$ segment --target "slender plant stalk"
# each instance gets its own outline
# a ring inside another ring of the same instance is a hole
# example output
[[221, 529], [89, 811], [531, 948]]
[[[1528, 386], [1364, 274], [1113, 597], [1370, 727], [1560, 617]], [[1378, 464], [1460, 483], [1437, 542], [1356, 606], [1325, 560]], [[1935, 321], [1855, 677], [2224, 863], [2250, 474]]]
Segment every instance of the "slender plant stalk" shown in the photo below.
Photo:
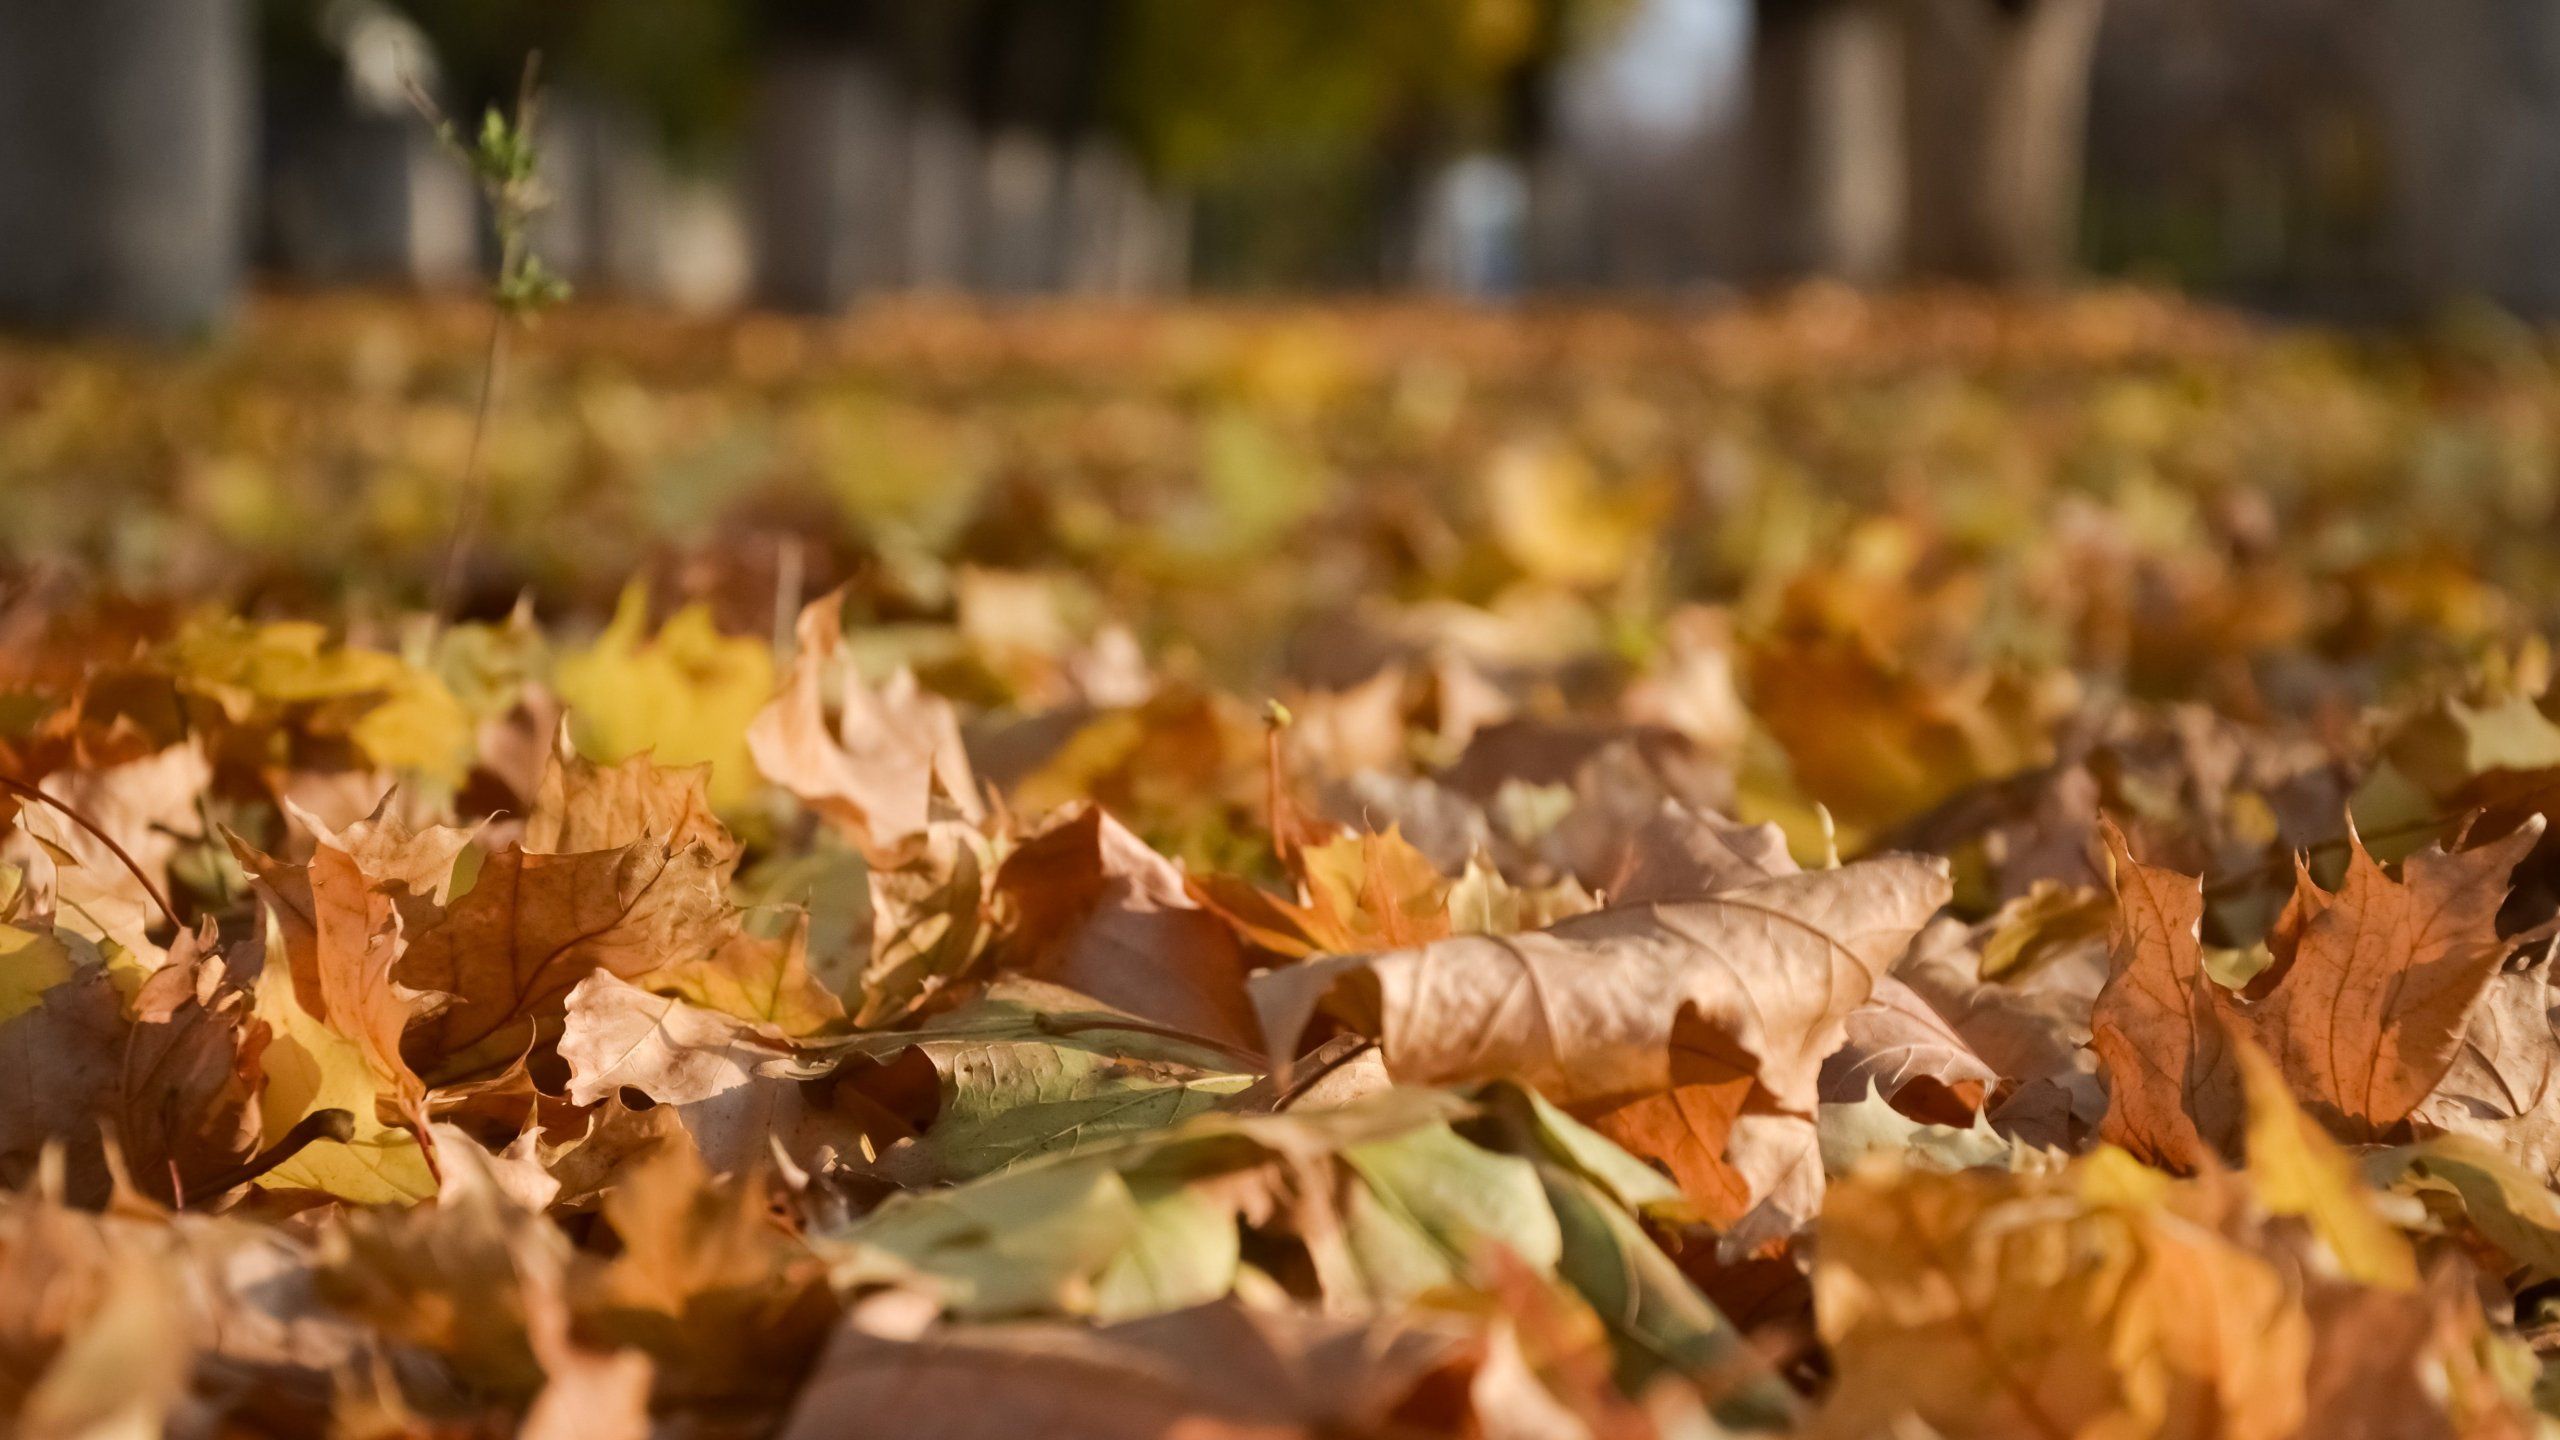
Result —
[[0, 774], [0, 789], [29, 802], [38, 803], [64, 816], [100, 842], [131, 872], [153, 902], [173, 926], [183, 926], [169, 899], [130, 853], [98, 824], [76, 808], [23, 781]]

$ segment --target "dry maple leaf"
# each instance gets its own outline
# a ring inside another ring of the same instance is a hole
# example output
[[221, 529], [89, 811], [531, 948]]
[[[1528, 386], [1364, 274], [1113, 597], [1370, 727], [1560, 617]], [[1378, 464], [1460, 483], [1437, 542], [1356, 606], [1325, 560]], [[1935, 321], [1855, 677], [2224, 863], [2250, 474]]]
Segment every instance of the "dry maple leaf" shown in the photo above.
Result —
[[1811, 1126], [1820, 1065], [1842, 1042], [1846, 1020], [1949, 892], [1943, 861], [1891, 856], [1832, 870], [1784, 875], [1701, 900], [1606, 909], [1512, 937], [1464, 936], [1379, 955], [1330, 957], [1256, 976], [1252, 990], [1272, 1055], [1289, 1055], [1319, 1007], [1379, 1040], [1388, 1072], [1400, 1083], [1453, 1084], [1508, 1077], [1585, 1116], [1607, 1137], [1668, 1167], [1707, 1220], [1729, 1225], [1760, 1202], [1780, 1198], [1790, 1219], [1805, 1219], [1821, 1177]]
[[655, 994], [599, 969], [568, 992], [558, 1052], [569, 1067], [568, 1098], [578, 1106], [593, 1105], [627, 1085], [663, 1105], [685, 1106], [754, 1082], [757, 1067], [791, 1053], [777, 1031], [667, 995]]
[[262, 1128], [257, 1102], [264, 1079], [261, 1062], [270, 1028], [252, 1013], [253, 995], [231, 975], [206, 938], [182, 935], [167, 965], [150, 975], [134, 998], [133, 1027], [124, 1045], [113, 1121], [114, 1135], [137, 1189], [172, 1205], [204, 1202], [237, 1182], [234, 1173], [258, 1145]]
[[1217, 875], [1194, 881], [1195, 892], [1257, 946], [1292, 960], [1325, 953], [1354, 953], [1427, 943], [1450, 934], [1450, 881], [1391, 825], [1384, 833], [1344, 836], [1320, 843], [1290, 847], [1287, 859], [1305, 899], [1303, 904], [1283, 899], [1245, 881]]
[[2560, 1171], [2560, 1104], [2551, 1103], [2560, 1089], [2560, 1023], [2555, 1023], [2548, 955], [2527, 967], [2502, 972], [2473, 1011], [2464, 1038], [2442, 1080], [2413, 1114], [2421, 1130], [2475, 1137], [2508, 1152], [2534, 1175], [2547, 1179]]
[[2342, 889], [2332, 895], [2298, 873], [2296, 894], [2270, 943], [2276, 959], [2249, 987], [2256, 1001], [2245, 1001], [2206, 973], [2198, 930], [2203, 903], [2199, 880], [2134, 861], [2119, 830], [2107, 831], [2116, 866], [2119, 913], [2109, 979], [2092, 1012], [2093, 1046], [2107, 1070], [2110, 1097], [2102, 1134], [2153, 1163], [2190, 1170], [2231, 1149], [2241, 1114], [2239, 1072], [2228, 1037], [2235, 1026], [2268, 1050], [2308, 1109], [2344, 1139], [2372, 1142], [2408, 1117], [2448, 1072], [2475, 1005], [2493, 980], [2504, 949], [2494, 927], [2507, 876], [2540, 834], [2540, 824], [2455, 855], [2434, 849], [2409, 858], [2397, 883], [2357, 844]]
[[755, 717], [746, 735], [756, 766], [766, 777], [849, 830], [869, 853], [885, 854], [928, 827], [937, 790], [963, 817], [975, 822], [984, 813], [951, 705], [918, 687], [911, 673], [902, 671], [876, 693], [848, 668], [838, 694], [839, 724], [831, 731], [825, 717], [824, 675], [842, 645], [842, 591], [806, 606], [797, 622], [798, 653], [778, 695]]
[[404, 983], [452, 997], [442, 1009], [411, 1027], [406, 1051], [440, 1080], [463, 1077], [513, 1061], [556, 1030], [564, 998], [575, 985], [598, 969], [629, 978], [704, 952], [717, 945], [733, 919], [717, 883], [718, 858], [700, 844], [676, 850], [648, 839], [621, 849], [543, 856], [510, 846], [485, 860], [473, 887], [409, 944], [399, 972]]
[[1402, 1083], [1455, 1084], [1493, 1078], [1519, 1079], [1562, 1105], [1614, 1100], [1662, 1092], [1672, 1084], [1674, 1034], [1686, 1016], [1733, 1043], [1781, 1105], [1808, 1114], [1816, 1101], [1816, 1071], [1841, 1038], [1843, 1022], [1949, 893], [1944, 861], [1885, 856], [1836, 869], [1779, 877], [1704, 900], [1608, 908], [1514, 937], [1462, 936], [1384, 954], [1330, 957], [1257, 976], [1252, 991], [1274, 1054], [1289, 1052], [1319, 1007], [1331, 1006], [1381, 1042], [1389, 1069]]
[[1416, 1391], [1436, 1373], [1464, 1361], [1465, 1333], [1446, 1321], [1338, 1318], [1256, 1309], [1224, 1301], [1100, 1328], [1047, 1324], [937, 1328], [912, 1335], [873, 1334], [850, 1322], [834, 1336], [782, 1432], [784, 1440], [825, 1440], [859, 1431], [928, 1431], [951, 1440], [1008, 1440], [1030, 1433], [1058, 1440], [1126, 1440], [1147, 1436], [1248, 1440], [1403, 1432]]
[[[374, 853], [382, 832], [361, 826], [349, 837], [320, 832], [312, 858], [306, 865], [291, 865], [257, 851], [233, 835], [231, 849], [275, 919], [304, 1011], [355, 1044], [375, 1084], [384, 1115], [424, 1136], [426, 1085], [402, 1054], [403, 1037], [413, 1019], [434, 1004], [433, 996], [401, 984], [395, 974], [405, 952], [406, 911], [432, 916], [434, 902], [401, 881], [383, 882], [366, 872], [356, 855]], [[401, 856], [441, 855], [449, 872], [449, 833], [440, 832], [391, 847]], [[425, 878], [413, 867], [405, 872], [410, 880]]]
[[1153, 850], [1098, 806], [1088, 806], [1024, 843], [1003, 861], [995, 885], [1017, 917], [999, 964], [1066, 987], [1135, 1016], [1222, 1043], [1250, 1046], [1254, 1038], [1253, 1013], [1245, 993], [1246, 959], [1231, 927], [1193, 901], [1180, 866]]
[[2432, 1091], [2450, 1066], [2473, 1009], [2496, 973], [2506, 949], [2495, 928], [2510, 873], [2536, 843], [2545, 825], [2539, 815], [2504, 837], [2452, 854], [2431, 847], [2402, 862], [2403, 880], [2394, 883], [2359, 842], [2352, 846], [2345, 881], [2335, 894], [2322, 891], [2301, 871], [2293, 903], [2270, 942], [2275, 962], [2251, 984], [2254, 1026], [2312, 1111], [2351, 1140], [2371, 1141], [2404, 1118]]
[[1898, 1171], [1885, 1164], [1833, 1185], [1822, 1210], [1814, 1270], [1815, 1310], [1839, 1376], [1810, 1430], [1816, 1436], [1863, 1437], [1888, 1434], [1907, 1418], [1951, 1439], [2115, 1434], [2291, 1440], [2302, 1422], [2313, 1336], [2283, 1271], [2214, 1232], [2135, 1194], [2108, 1198], [2091, 1177]]
[[1829, 1103], [1855, 1103], [1872, 1088], [1883, 1098], [1929, 1122], [1966, 1126], [2001, 1078], [1929, 1004], [1906, 983], [1889, 974], [1878, 978], [1873, 994], [1846, 1018], [1844, 1045], [1826, 1060], [1822, 1074], [1822, 1098]]
[[572, 749], [564, 726], [543, 774], [520, 843], [529, 853], [560, 854], [616, 849], [650, 838], [674, 850], [700, 845], [725, 868], [734, 866], [739, 846], [713, 810], [709, 799], [710, 765], [661, 767], [646, 751], [609, 765], [593, 762]]

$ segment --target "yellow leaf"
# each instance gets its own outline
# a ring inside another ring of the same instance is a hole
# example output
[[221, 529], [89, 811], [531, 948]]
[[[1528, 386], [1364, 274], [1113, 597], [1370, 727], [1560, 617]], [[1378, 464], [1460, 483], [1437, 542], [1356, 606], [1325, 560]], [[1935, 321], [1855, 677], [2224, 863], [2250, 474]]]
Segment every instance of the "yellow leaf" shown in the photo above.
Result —
[[694, 605], [674, 614], [653, 638], [646, 634], [646, 594], [637, 585], [625, 591], [611, 623], [588, 650], [559, 659], [553, 682], [571, 712], [573, 733], [582, 751], [598, 759], [617, 762], [647, 749], [663, 767], [710, 764], [709, 793], [713, 807], [730, 811], [753, 797], [759, 784], [746, 744], [747, 728], [775, 688], [775, 670], [770, 650], [761, 640], [721, 635], [706, 608]]
[[[2225, 1440], [2287, 1440], [2303, 1424], [2313, 1335], [2309, 1322], [2279, 1269], [2164, 1203], [2097, 1203], [2080, 1177], [1968, 1171], [1945, 1174], [1880, 1166], [1834, 1184], [1823, 1207], [1813, 1280], [1816, 1314], [1840, 1377], [1810, 1433], [1846, 1437], [1897, 1433], [1909, 1419], [1950, 1440], [2028, 1435], [2221, 1437]], [[2124, 1157], [2108, 1168], [2140, 1169]]]
[[1487, 475], [1485, 492], [1495, 539], [1506, 556], [1536, 579], [1567, 586], [1597, 586], [1623, 576], [1653, 533], [1653, 507], [1645, 496], [1614, 497], [1605, 493], [1587, 461], [1575, 450], [1552, 446], [1516, 446], [1497, 455]]
[[257, 988], [255, 1014], [271, 1027], [272, 1038], [262, 1057], [267, 1083], [259, 1101], [265, 1135], [282, 1136], [307, 1115], [326, 1109], [343, 1109], [354, 1115], [354, 1132], [346, 1142], [323, 1140], [309, 1145], [259, 1181], [268, 1188], [316, 1190], [357, 1204], [404, 1204], [432, 1197], [437, 1187], [417, 1138], [404, 1128], [386, 1125], [378, 1118], [376, 1085], [359, 1044], [303, 1010], [280, 966], [263, 977]]
[[2266, 1209], [2273, 1214], [2301, 1217], [2331, 1252], [2344, 1276], [2362, 1283], [2397, 1290], [2414, 1289], [2418, 1279], [2416, 1259], [2408, 1240], [2377, 1215], [2350, 1159], [2297, 1105], [2273, 1059], [2260, 1047], [2236, 1033], [2230, 1038], [2242, 1072], [2246, 1101], [2245, 1141], [2248, 1178]]
[[0, 1024], [34, 1009], [44, 992], [72, 977], [76, 964], [68, 944], [58, 933], [0, 925]]
[[329, 643], [324, 626], [305, 622], [257, 623], [224, 615], [193, 622], [164, 648], [160, 658], [183, 689], [214, 702], [237, 725], [279, 719], [282, 708], [353, 702], [357, 708], [344, 733], [378, 766], [416, 771], [445, 783], [459, 783], [472, 754], [472, 718], [439, 678], [390, 653]]

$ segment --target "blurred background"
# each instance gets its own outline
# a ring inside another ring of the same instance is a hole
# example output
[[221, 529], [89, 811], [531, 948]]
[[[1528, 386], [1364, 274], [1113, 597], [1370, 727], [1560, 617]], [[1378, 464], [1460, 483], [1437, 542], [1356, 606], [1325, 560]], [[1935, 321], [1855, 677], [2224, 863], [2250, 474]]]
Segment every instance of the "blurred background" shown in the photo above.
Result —
[[1936, 278], [2032, 288], [2087, 274], [2161, 282], [2283, 313], [2383, 319], [2476, 299], [2531, 317], [2560, 309], [2560, 0], [390, 0], [0, 0], [0, 323], [186, 335], [218, 324], [247, 284], [462, 288], [485, 270], [486, 224], [470, 179], [438, 146], [420, 102], [468, 120], [512, 98], [527, 54], [543, 56], [541, 253], [583, 291], [713, 310], [751, 303], [817, 313], [916, 290], [998, 296], [1410, 290], [1481, 296], [1691, 291], [1821, 275], [1869, 285]]

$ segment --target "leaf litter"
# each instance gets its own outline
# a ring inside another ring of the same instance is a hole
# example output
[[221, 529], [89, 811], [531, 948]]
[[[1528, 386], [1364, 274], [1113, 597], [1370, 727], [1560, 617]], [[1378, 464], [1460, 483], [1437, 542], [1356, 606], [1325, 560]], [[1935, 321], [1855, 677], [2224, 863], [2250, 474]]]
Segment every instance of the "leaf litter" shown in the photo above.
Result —
[[[614, 355], [672, 385], [680, 350], [640, 320], [574, 313], [527, 349], [528, 387], [566, 397], [552, 441], [499, 413], [486, 565], [546, 567], [535, 605], [437, 627], [396, 620], [421, 558], [391, 542], [380, 575], [328, 577], [294, 539], [313, 465], [353, 439], [316, 399], [302, 452], [226, 456], [172, 507], [212, 506], [222, 542], [149, 587], [9, 561], [0, 592], [0, 1428], [28, 1436], [1698, 1436], [2529, 1436], [2548, 1427], [2560, 1341], [2560, 1024], [2550, 995], [2560, 700], [2549, 691], [2553, 577], [2513, 541], [2516, 475], [2422, 508], [2384, 484], [2485, 407], [2529, 449], [2541, 358], [2412, 346], [2426, 393], [2147, 297], [2099, 294], [2042, 306], [1796, 296], [1681, 329], [1383, 312], [1375, 325], [1206, 316], [1189, 330], [916, 310], [844, 336], [737, 321], [719, 382], [681, 402], [582, 369]], [[845, 584], [805, 605], [737, 528], [684, 553], [546, 553], [514, 496], [565, 443], [634, 494], [708, 459], [681, 436], [736, 422], [763, 433], [776, 473], [731, 478]], [[14, 465], [126, 467], [99, 422], [162, 398], [37, 386]], [[301, 301], [308, 325], [273, 345], [321, 356], [379, 317]], [[273, 380], [163, 368], [165, 391], [237, 397]], [[864, 404], [783, 384], [793, 365], [872, 388]], [[2266, 428], [2311, 395], [2362, 424]], [[396, 543], [397, 507], [368, 491], [357, 520]], [[81, 526], [76, 496], [32, 525]]]

